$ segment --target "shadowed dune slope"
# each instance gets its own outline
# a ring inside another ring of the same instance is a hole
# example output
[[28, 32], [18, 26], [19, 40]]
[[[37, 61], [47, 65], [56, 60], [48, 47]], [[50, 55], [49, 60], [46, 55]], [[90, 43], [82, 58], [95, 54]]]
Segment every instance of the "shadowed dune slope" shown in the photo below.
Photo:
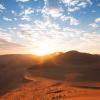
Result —
[[37, 63], [37, 58], [35, 56], [29, 55], [1, 55], [0, 58], [0, 94], [3, 94], [9, 91], [14, 88], [15, 88], [21, 84], [25, 83], [26, 82], [28, 81], [24, 79], [24, 75], [28, 72], [27, 71], [28, 68], [36, 63]]
[[62, 80], [73, 81], [84, 81], [82, 82], [87, 81], [96, 82], [100, 82], [100, 55], [93, 55], [85, 53], [81, 53], [76, 51], [70, 51], [63, 54], [60, 54], [49, 60], [46, 60], [44, 63], [32, 66], [33, 67], [29, 68], [29, 72], [34, 76], [44, 77], [46, 78]]

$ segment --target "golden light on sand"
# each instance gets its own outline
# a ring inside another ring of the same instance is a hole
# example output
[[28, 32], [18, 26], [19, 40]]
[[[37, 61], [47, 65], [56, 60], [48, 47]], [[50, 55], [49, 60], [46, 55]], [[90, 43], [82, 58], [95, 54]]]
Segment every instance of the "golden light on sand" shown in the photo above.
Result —
[[56, 51], [55, 50], [52, 46], [44, 45], [42, 45], [38, 47], [34, 52], [34, 54], [39, 55], [37, 56], [42, 56], [50, 54]]

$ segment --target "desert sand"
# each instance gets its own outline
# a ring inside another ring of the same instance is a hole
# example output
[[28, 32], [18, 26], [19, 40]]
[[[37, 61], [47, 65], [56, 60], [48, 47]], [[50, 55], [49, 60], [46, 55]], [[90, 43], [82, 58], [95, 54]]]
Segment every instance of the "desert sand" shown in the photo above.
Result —
[[48, 55], [42, 58], [34, 56], [35, 55], [4, 55], [0, 56], [0, 100], [90, 100], [100, 100], [100, 55], [93, 55], [84, 53], [80, 53], [75, 51], [69, 51], [71, 52]]
[[64, 81], [59, 81], [44, 79], [42, 77], [42, 79], [38, 77], [39, 78], [34, 78], [30, 80], [32, 81], [28, 83], [23, 85], [16, 89], [11, 91], [0, 98], [0, 100], [90, 100], [88, 99], [93, 100], [100, 100], [100, 90], [96, 89], [89, 88], [91, 89], [85, 88], [81, 88], [73, 86], [72, 86]]

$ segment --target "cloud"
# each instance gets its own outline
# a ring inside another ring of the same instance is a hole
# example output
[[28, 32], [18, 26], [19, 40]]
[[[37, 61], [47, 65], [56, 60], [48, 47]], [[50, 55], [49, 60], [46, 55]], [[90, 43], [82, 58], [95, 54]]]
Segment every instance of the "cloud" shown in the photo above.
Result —
[[74, 17], [70, 17], [70, 25], [78, 25], [79, 24], [79, 20], [75, 19]]
[[96, 18], [93, 23], [89, 24], [89, 26], [92, 26], [94, 28], [100, 28], [100, 18]]
[[[78, 16], [78, 15], [73, 16], [74, 14], [75, 13], [71, 14], [71, 12], [74, 12], [87, 7], [90, 5], [92, 5], [92, 0], [56, 0], [55, 0], [54, 4], [53, 1], [49, 0], [43, 0], [45, 1], [41, 3], [43, 4], [37, 4], [36, 6], [32, 7], [31, 8], [30, 4], [22, 4], [31, 0], [15, 0], [18, 2], [18, 6], [21, 6], [17, 10], [15, 9], [10, 10], [10, 14], [12, 15], [12, 19], [5, 17], [9, 14], [5, 13], [3, 14], [7, 14], [4, 18], [3, 16], [3, 20], [8, 21], [16, 21], [16, 24], [15, 22], [9, 25], [9, 29], [7, 26], [6, 30], [4, 30], [0, 29], [0, 38], [4, 39], [7, 43], [4, 44], [7, 44], [8, 42], [9, 47], [18, 47], [9, 43], [16, 43], [16, 41], [20, 42], [31, 48], [32, 45], [32, 47], [35, 45], [37, 47], [44, 44], [51, 45], [53, 46], [55, 50], [62, 50], [60, 51], [75, 49], [79, 49], [84, 47], [88, 44], [87, 48], [88, 47], [94, 47], [94, 44], [99, 45], [100, 45], [100, 44], [96, 42], [99, 42], [100, 36], [95, 33], [91, 32], [91, 33], [77, 29], [74, 29], [70, 27], [78, 28], [77, 25], [79, 25], [81, 20]], [[100, 26], [99, 27], [100, 18], [96, 18], [88, 25], [92, 28], [99, 28]], [[2, 8], [3, 10], [7, 8]], [[84, 25], [80, 25], [80, 27], [82, 26]], [[49, 3], [52, 2], [53, 4]], [[69, 26], [69, 27], [66, 26], [70, 25]], [[34, 2], [37, 3], [39, 2]], [[57, 6], [56, 4], [57, 1]], [[34, 49], [33, 47], [32, 50]], [[97, 37], [97, 41], [96, 39]]]
[[3, 20], [8, 21], [12, 21], [12, 19], [5, 17], [3, 17]]
[[0, 5], [0, 12], [3, 12], [4, 9], [6, 9], [1, 3]]
[[[62, 37], [63, 37], [64, 34], [66, 34], [65, 31], [63, 31], [59, 25], [60, 24], [58, 24], [53, 21], [52, 21], [51, 17], [45, 16], [44, 19], [40, 20], [37, 20], [32, 23], [34, 24], [19, 24], [19, 29], [20, 31], [16, 34], [19, 34], [20, 37], [31, 41], [36, 41], [34, 42], [39, 41], [37, 42], [41, 41], [46, 40], [49, 38], [58, 38], [58, 39]], [[74, 18], [70, 16], [66, 18], [68, 19], [66, 20], [69, 20], [71, 25], [78, 25], [79, 23], [79, 21]]]
[[86, 8], [88, 4], [89, 5], [90, 4], [91, 5], [92, 4], [91, 0], [61, 0], [63, 4], [67, 7], [67, 9], [69, 12], [73, 12], [78, 10], [82, 8]]
[[11, 10], [11, 13], [15, 16], [17, 16], [17, 13], [13, 10]]
[[[27, 47], [27, 45], [29, 46], [30, 44], [30, 48], [34, 45], [36, 47], [33, 51], [33, 53], [35, 49], [36, 52], [41, 45], [45, 45], [45, 44], [53, 47], [55, 51], [64, 51], [71, 50], [73, 49], [82, 51], [84, 50], [85, 52], [89, 51], [89, 48], [91, 48], [91, 53], [96, 47], [95, 45], [96, 43], [98, 47], [100, 44], [96, 42], [100, 42], [100, 35], [96, 34], [98, 33], [92, 33], [94, 32], [91, 33], [84, 31], [76, 29], [75, 29], [68, 27], [61, 28], [56, 22], [54, 22], [50, 16], [43, 16], [43, 19], [41, 20], [36, 20], [31, 24], [19, 24], [19, 30], [21, 31], [17, 32], [18, 36], [26, 41], [27, 41], [28, 44], [26, 44]], [[77, 25], [81, 22], [75, 18], [71, 16], [61, 16], [62, 21], [69, 21], [70, 25]]]
[[8, 41], [4, 39], [0, 38], [0, 46], [3, 50], [5, 47], [7, 50], [8, 46], [10, 48], [14, 47], [12, 48], [19, 47], [25, 47], [23, 45], [11, 42]]
[[4, 39], [8, 41], [11, 41], [12, 40], [11, 36], [12, 35], [8, 33], [3, 29], [1, 29], [0, 32], [0, 38]]
[[80, 21], [77, 19], [71, 16], [67, 16], [63, 15], [62, 17], [61, 15], [61, 20], [64, 21], [69, 21], [70, 23], [70, 25], [79, 25]]
[[[45, 44], [51, 46], [52, 46], [55, 51], [63, 51], [75, 49], [77, 50], [86, 50], [86, 48], [92, 48], [94, 50], [93, 48], [95, 47], [95, 44], [100, 47], [99, 44], [100, 46], [99, 42], [100, 44], [100, 35], [98, 35], [94, 33], [90, 34], [92, 33], [88, 33], [84, 31], [73, 29], [68, 27], [62, 30], [52, 30], [54, 29], [45, 32], [41, 30], [42, 31], [33, 31], [33, 33], [31, 37], [30, 36], [30, 41], [35, 44], [36, 44], [38, 50], [38, 46], [39, 48], [40, 46]], [[83, 48], [84, 46], [84, 49]]]
[[20, 12], [19, 15], [21, 17], [21, 21], [22, 20], [30, 21], [31, 19], [30, 20], [30, 15], [34, 13], [34, 9], [32, 8], [29, 8], [22, 10], [21, 14]]
[[10, 31], [15, 30], [18, 28], [14, 27], [9, 27], [8, 30], [12, 30]]
[[[12, 34], [9, 34], [9, 30], [8, 32], [4, 29], [0, 28], [0, 54], [10, 54], [14, 53], [12, 54], [19, 53], [27, 53], [28, 52], [27, 47], [20, 43], [21, 42], [17, 43], [15, 41], [14, 39], [13, 41]], [[13, 29], [12, 27], [11, 30]], [[15, 29], [15, 28], [14, 27], [14, 29]], [[14, 30], [14, 32], [15, 32], [15, 31]]]
[[50, 16], [44, 16], [42, 20], [37, 20], [33, 22], [33, 25], [34, 29], [41, 30], [47, 30], [56, 29], [60, 29], [60, 26], [56, 23], [54, 22]]
[[53, 17], [57, 17], [61, 16], [63, 11], [62, 8], [56, 8], [50, 7], [52, 8], [46, 7], [45, 6], [42, 10], [43, 15], [49, 15]]
[[16, 2], [27, 2], [31, 0], [29, 0], [16, 0]]
[[54, 35], [58, 33], [55, 32], [59, 32], [55, 30], [60, 30], [60, 29], [59, 25], [53, 22], [52, 21], [47, 15], [47, 17], [45, 16], [46, 17], [42, 20], [40, 21], [38, 20], [33, 22], [35, 23], [31, 24], [20, 24], [19, 26], [19, 30], [21, 31], [17, 32], [18, 36], [20, 36], [20, 37], [25, 39], [26, 40], [30, 41], [31, 42], [36, 44], [34, 45], [38, 45], [43, 41], [47, 40], [49, 38], [54, 38]]
[[75, 8], [68, 8], [69, 13], [70, 12], [73, 12], [79, 10], [81, 8], [77, 7], [73, 7]]
[[19, 24], [20, 29], [23, 31], [27, 31], [31, 30], [31, 25], [27, 24]]
[[95, 23], [92, 23], [88, 25], [94, 28], [98, 28], [99, 26], [99, 25]]
[[[55, 6], [50, 5], [49, 2], [50, 4], [49, 0], [44, 0], [44, 5], [41, 11], [42, 15], [45, 16], [50, 16], [54, 18], [55, 18], [59, 17], [63, 14], [64, 10], [63, 8], [58, 6], [58, 4], [55, 4]], [[58, 2], [57, 0], [56, 2]]]
[[34, 9], [33, 9], [29, 7], [29, 8], [23, 10], [20, 14], [21, 15], [29, 15], [33, 13], [34, 13]]
[[7, 41], [7, 40], [0, 38], [0, 54], [14, 54], [19, 53], [17, 54], [22, 53], [27, 53], [27, 49], [26, 46], [16, 43]]
[[95, 21], [95, 22], [100, 23], [100, 18], [96, 18]]
[[30, 39], [35, 40], [36, 39], [37, 41], [36, 36], [37, 38], [39, 33], [40, 34], [40, 38], [45, 37], [43, 33], [47, 33], [48, 36], [48, 32], [50, 35], [49, 31], [52, 30], [60, 30], [60, 29], [59, 25], [53, 22], [50, 18], [51, 17], [45, 16], [44, 19], [40, 20], [36, 20], [31, 24], [21, 24], [17, 25], [19, 26], [19, 30], [21, 31], [17, 32], [17, 33], [20, 37], [26, 39], [27, 37], [28, 40], [32, 40]]
[[88, 3], [86, 2], [82, 2], [77, 5], [80, 7], [85, 8], [86, 7]]
[[93, 10], [90, 12], [95, 13], [96, 13], [96, 10]]
[[[38, 20], [36, 21], [32, 24], [21, 24], [19, 25], [20, 29], [20, 32], [19, 30], [18, 35], [27, 40], [28, 41], [30, 41], [27, 43], [31, 43], [32, 46], [34, 44], [37, 48], [41, 45], [45, 44], [46, 43], [48, 45], [52, 45], [54, 47], [55, 51], [57, 50], [61, 51], [68, 50], [76, 49], [77, 50], [81, 49], [82, 50], [84, 44], [84, 47], [86, 47], [85, 45], [89, 43], [90, 45], [88, 46], [92, 48], [93, 45], [93, 48], [95, 43], [98, 45], [100, 45], [95, 42], [99, 41], [100, 41], [99, 38], [100, 40], [100, 35], [98, 35], [95, 33], [89, 33], [85, 31], [80, 30], [71, 28], [69, 27], [63, 28], [61, 29], [58, 24], [57, 24], [53, 22], [51, 21], [53, 20], [48, 20], [48, 16], [47, 18], [43, 18], [45, 19], [41, 21]], [[71, 16], [68, 16], [67, 15], [66, 20], [73, 21], [71, 22], [70, 23], [70, 24], [75, 25], [77, 25], [75, 21], [71, 20], [73, 19]], [[97, 37], [97, 41], [96, 39]]]

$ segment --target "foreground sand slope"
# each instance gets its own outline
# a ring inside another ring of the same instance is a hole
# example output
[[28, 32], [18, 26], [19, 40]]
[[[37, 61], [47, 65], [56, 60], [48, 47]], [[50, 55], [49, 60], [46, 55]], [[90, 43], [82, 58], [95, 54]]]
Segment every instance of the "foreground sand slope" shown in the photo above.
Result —
[[82, 88], [74, 87], [63, 81], [58, 81], [45, 79], [37, 78], [33, 78], [33, 81], [24, 85], [17, 89], [13, 90], [7, 94], [1, 97], [0, 100], [90, 100], [88, 99], [93, 100], [100, 100], [100, 90], [92, 89]]

